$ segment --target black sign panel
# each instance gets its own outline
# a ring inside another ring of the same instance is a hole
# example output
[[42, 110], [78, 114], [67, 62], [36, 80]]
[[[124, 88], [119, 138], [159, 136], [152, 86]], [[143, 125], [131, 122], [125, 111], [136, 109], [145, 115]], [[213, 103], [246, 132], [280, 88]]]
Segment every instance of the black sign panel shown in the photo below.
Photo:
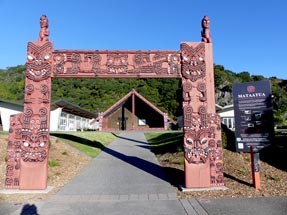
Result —
[[236, 149], [239, 152], [250, 152], [250, 146], [254, 146], [259, 150], [270, 144], [274, 135], [273, 110], [272, 104], [271, 85], [270, 81], [249, 82], [234, 84], [233, 87], [234, 115], [235, 113], [235, 127]]

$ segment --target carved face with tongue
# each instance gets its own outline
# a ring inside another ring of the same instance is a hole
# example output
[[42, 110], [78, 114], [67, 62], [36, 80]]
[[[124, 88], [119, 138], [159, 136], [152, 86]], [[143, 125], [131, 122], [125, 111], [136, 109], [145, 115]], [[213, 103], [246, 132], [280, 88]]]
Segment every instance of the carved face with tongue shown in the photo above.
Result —
[[43, 128], [41, 128], [41, 123], [39, 115], [34, 115], [31, 117], [30, 124], [30, 129], [25, 129], [27, 130], [23, 131], [22, 130], [23, 140], [21, 148], [22, 149], [21, 153], [21, 156], [24, 162], [40, 162], [44, 160], [47, 156], [48, 141], [47, 134], [48, 133], [47, 129]]

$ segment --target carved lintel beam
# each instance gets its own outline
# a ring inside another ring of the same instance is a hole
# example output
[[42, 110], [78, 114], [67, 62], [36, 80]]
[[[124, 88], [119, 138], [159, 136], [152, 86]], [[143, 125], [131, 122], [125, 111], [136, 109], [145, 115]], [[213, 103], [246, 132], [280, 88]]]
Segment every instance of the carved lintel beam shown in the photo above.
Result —
[[109, 78], [137, 78], [141, 77], [146, 78], [148, 77], [153, 78], [176, 78], [180, 77], [180, 55], [178, 51], [106, 51], [100, 50], [96, 51], [72, 50], [58, 50], [53, 52], [53, 77], [86, 77]]

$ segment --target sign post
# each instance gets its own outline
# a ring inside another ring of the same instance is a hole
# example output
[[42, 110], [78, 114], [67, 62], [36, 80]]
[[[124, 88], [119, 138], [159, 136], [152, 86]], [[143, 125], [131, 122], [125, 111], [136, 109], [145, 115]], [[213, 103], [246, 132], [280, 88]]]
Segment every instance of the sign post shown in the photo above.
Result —
[[259, 157], [259, 150], [255, 147], [251, 146], [250, 148], [251, 158], [251, 162], [252, 174], [253, 184], [256, 190], [257, 188], [257, 190], [261, 189], [260, 174]]
[[251, 152], [251, 162], [252, 170], [253, 184], [256, 189], [260, 189], [260, 181], [259, 158], [259, 151], [263, 148], [269, 146], [274, 136], [273, 112], [272, 101], [271, 86], [270, 81], [249, 82], [233, 84], [233, 95], [234, 105], [235, 125], [236, 149], [237, 152]]

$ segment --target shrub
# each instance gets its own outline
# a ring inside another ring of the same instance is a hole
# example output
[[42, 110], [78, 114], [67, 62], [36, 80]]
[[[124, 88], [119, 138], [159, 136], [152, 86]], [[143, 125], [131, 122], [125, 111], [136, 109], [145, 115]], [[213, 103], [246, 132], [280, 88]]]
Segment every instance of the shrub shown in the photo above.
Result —
[[59, 166], [59, 165], [58, 161], [54, 160], [50, 160], [52, 161], [49, 161], [49, 167], [51, 167], [51, 168]]

